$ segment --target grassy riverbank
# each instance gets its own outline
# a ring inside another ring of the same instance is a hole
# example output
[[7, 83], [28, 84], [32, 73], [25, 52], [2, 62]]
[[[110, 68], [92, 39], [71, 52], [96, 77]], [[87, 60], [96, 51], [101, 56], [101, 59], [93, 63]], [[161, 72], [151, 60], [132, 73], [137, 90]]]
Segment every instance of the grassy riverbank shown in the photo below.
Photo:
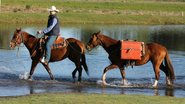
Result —
[[52, 104], [183, 104], [185, 103], [185, 99], [183, 98], [165, 97], [157, 96], [153, 96], [135, 95], [117, 95], [93, 94], [88, 94], [70, 93], [55, 93], [51, 94], [38, 94], [26, 96], [16, 97], [12, 97], [0, 98], [0, 104], [49, 104], [47, 103]]
[[19, 24], [44, 24], [47, 22], [47, 18], [48, 14], [47, 10], [51, 5], [55, 5], [61, 12], [58, 14], [61, 22], [64, 24], [65, 23], [82, 23], [84, 24], [89, 23], [112, 24], [185, 24], [185, 2], [179, 2], [181, 0], [177, 0], [178, 2], [170, 2], [175, 0], [160, 1], [152, 0], [148, 1], [144, 0], [132, 1], [134, 0], [114, 0], [114, 2], [111, 0], [64, 0], [53, 0], [55, 1], [47, 0], [3, 0], [1, 6], [1, 8], [0, 23]]

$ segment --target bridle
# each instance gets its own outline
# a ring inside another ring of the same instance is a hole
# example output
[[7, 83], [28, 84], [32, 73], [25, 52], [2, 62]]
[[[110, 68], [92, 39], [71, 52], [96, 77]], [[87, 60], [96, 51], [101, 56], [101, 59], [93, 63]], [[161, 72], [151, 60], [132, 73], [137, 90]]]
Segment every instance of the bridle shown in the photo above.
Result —
[[98, 40], [100, 44], [98, 45], [103, 45], [103, 43], [101, 39], [98, 39], [100, 38], [96, 35], [95, 35], [97, 39], [97, 42]]
[[91, 42], [87, 44], [87, 48], [90, 48], [91, 44], [94, 48], [95, 47], [99, 45], [103, 45], [102, 41], [100, 40], [102, 39], [98, 39], [100, 38], [96, 35], [98, 34], [94, 34], [94, 37], [91, 38], [92, 41], [95, 36], [96, 38], [96, 42], [99, 44], [94, 44], [91, 40]]
[[15, 46], [20, 46], [20, 44], [24, 42], [24, 40], [22, 32], [21, 32], [18, 34], [17, 35], [16, 39], [12, 40], [11, 42], [15, 44]]

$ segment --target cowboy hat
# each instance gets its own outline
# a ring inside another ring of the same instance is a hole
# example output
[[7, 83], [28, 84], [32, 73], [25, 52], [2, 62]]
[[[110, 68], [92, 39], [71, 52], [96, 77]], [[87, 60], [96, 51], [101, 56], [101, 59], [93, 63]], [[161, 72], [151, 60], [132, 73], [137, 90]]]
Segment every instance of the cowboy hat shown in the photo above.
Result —
[[52, 7], [47, 10], [51, 12], [52, 11], [59, 12], [58, 8], [57, 10], [55, 6], [50, 6]]

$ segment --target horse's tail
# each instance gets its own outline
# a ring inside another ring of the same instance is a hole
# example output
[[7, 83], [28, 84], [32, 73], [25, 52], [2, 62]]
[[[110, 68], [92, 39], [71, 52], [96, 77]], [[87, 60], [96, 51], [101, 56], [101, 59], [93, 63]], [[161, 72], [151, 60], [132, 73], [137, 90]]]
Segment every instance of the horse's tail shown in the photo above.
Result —
[[167, 67], [169, 74], [170, 79], [172, 82], [175, 78], [174, 69], [172, 65], [172, 61], [171, 63], [170, 58], [168, 53], [167, 51], [165, 58], [165, 66]]
[[85, 53], [82, 53], [81, 58], [81, 63], [83, 67], [85, 70], [85, 71], [89, 77], [89, 73], [88, 68], [86, 62], [86, 60]]

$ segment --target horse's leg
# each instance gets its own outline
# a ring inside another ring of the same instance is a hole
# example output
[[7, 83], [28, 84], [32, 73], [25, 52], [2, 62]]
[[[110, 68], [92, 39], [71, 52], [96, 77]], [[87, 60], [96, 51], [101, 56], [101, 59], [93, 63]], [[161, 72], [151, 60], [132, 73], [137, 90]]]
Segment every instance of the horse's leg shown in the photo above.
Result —
[[123, 66], [121, 69], [120, 67], [120, 71], [122, 78], [123, 85], [129, 85], [128, 80], [127, 82], [125, 75], [126, 77], [126, 74]]
[[102, 82], [105, 86], [107, 84], [106, 81], [106, 72], [109, 70], [116, 68], [119, 68], [117, 67], [119, 66], [112, 64], [108, 66], [104, 69], [104, 70], [102, 78]]
[[75, 83], [76, 73], [78, 70], [76, 67], [72, 73], [72, 77]]
[[38, 60], [33, 60], [31, 66], [30, 72], [29, 75], [28, 80], [31, 80], [31, 78], [37, 65], [39, 62]]
[[82, 69], [81, 65], [80, 60], [76, 62], [75, 63], [76, 69], [73, 71], [74, 73], [73, 73], [75, 77], [75, 70], [76, 71], [77, 69], [79, 73], [78, 76], [78, 82], [81, 82], [82, 70]]
[[78, 69], [79, 73], [78, 78], [78, 82], [81, 82], [82, 71], [82, 67], [80, 66]]
[[153, 85], [153, 87], [157, 87], [159, 78], [160, 76], [160, 66], [162, 62], [161, 60], [156, 60], [155, 62], [151, 62], [153, 63], [153, 67], [155, 74], [155, 81]]
[[77, 70], [79, 72], [78, 77], [78, 82], [81, 82], [82, 70], [82, 69], [81, 65], [79, 65], [75, 63], [76, 68], [74, 70], [72, 73], [72, 76], [75, 83], [75, 81], [76, 75], [75, 77]]
[[165, 73], [166, 77], [166, 84], [170, 86], [172, 85], [172, 84], [169, 78], [169, 71], [168, 73], [167, 69], [163, 64], [163, 62], [160, 66], [160, 69]]
[[51, 72], [51, 68], [50, 70], [49, 65], [43, 64], [42, 64], [45, 68], [50, 76], [51, 80], [55, 80], [53, 74]]
[[[70, 60], [74, 63], [76, 67], [72, 73], [72, 78], [74, 79], [74, 83], [75, 81], [76, 75], [75, 77], [77, 70], [79, 72], [78, 77], [78, 81], [81, 82], [82, 70], [80, 59], [80, 56], [72, 57], [74, 56], [70, 56], [68, 57], [69, 59]], [[73, 53], [73, 55], [74, 55], [74, 54]]]

